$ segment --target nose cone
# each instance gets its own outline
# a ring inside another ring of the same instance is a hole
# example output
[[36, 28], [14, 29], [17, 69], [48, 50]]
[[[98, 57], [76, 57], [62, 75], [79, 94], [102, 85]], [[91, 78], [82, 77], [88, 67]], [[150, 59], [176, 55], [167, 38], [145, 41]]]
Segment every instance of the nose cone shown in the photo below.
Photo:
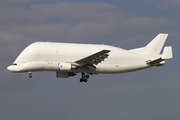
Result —
[[11, 65], [7, 67], [8, 70], [12, 72], [18, 72], [19, 71], [19, 67], [15, 65]]
[[11, 65], [7, 67], [8, 70], [12, 72], [14, 71], [13, 68], [13, 66]]
[[13, 67], [9, 66], [7, 68], [10, 72], [12, 68]]

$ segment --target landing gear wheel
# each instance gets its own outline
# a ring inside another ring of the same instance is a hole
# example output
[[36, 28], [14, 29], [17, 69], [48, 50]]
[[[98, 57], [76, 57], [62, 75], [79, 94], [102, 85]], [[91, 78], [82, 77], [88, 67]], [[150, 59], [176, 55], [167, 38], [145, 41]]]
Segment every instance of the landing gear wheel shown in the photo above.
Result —
[[84, 77], [88, 78], [91, 76], [87, 75]]
[[82, 73], [82, 78], [85, 78], [86, 77], [85, 73]]
[[29, 78], [32, 78], [32, 72], [29, 72]]
[[84, 79], [85, 84], [88, 80], [86, 79]]
[[32, 78], [32, 74], [31, 75], [30, 73], [29, 78]]
[[81, 82], [83, 82], [85, 80], [81, 78], [80, 81]]
[[81, 74], [82, 79], [81, 77], [80, 82], [85, 82], [85, 83], [89, 80], [87, 80], [90, 76], [86, 73], [81, 73], [82, 75]]

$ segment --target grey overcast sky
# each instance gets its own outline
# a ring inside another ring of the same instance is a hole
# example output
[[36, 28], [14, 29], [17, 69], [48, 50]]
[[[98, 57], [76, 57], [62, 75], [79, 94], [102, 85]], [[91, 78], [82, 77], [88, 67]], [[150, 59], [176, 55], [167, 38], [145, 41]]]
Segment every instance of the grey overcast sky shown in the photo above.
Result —
[[[180, 67], [179, 63], [180, 59], [179, 53], [180, 37], [180, 0], [87, 0], [0, 0], [0, 91], [0, 120], [180, 120]], [[173, 45], [173, 50], [174, 58], [166, 61], [166, 65], [162, 67], [155, 67], [148, 69], [129, 73], [110, 75], [92, 75], [88, 82], [83, 84], [79, 82], [80, 74], [74, 77], [66, 79], [57, 79], [54, 72], [41, 72], [33, 73], [33, 79], [28, 79], [28, 73], [12, 73], [6, 70], [8, 65], [12, 64], [21, 51], [30, 44], [36, 41], [51, 41], [58, 42], [108, 44], [126, 49], [130, 49], [144, 46], [152, 40], [158, 33], [170, 33], [165, 45]]]

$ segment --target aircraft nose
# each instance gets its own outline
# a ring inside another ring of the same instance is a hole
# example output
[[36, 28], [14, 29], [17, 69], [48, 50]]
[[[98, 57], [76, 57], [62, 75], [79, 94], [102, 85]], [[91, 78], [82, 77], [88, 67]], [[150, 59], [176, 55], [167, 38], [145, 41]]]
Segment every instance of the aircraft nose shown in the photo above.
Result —
[[6, 68], [10, 71], [12, 71], [12, 65], [11, 65]]
[[7, 67], [8, 70], [12, 72], [17, 72], [18, 71], [18, 67], [13, 65], [11, 65]]

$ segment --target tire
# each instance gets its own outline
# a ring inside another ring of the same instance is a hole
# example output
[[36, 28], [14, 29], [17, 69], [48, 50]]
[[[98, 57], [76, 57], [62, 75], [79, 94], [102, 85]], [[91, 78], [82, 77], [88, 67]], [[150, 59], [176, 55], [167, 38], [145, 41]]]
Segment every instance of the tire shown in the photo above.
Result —
[[86, 78], [89, 78], [91, 76], [87, 75], [86, 74]]
[[85, 84], [88, 80], [86, 79], [84, 79]]
[[32, 75], [30, 73], [29, 78], [32, 78]]
[[81, 82], [85, 81], [81, 78], [80, 81]]

